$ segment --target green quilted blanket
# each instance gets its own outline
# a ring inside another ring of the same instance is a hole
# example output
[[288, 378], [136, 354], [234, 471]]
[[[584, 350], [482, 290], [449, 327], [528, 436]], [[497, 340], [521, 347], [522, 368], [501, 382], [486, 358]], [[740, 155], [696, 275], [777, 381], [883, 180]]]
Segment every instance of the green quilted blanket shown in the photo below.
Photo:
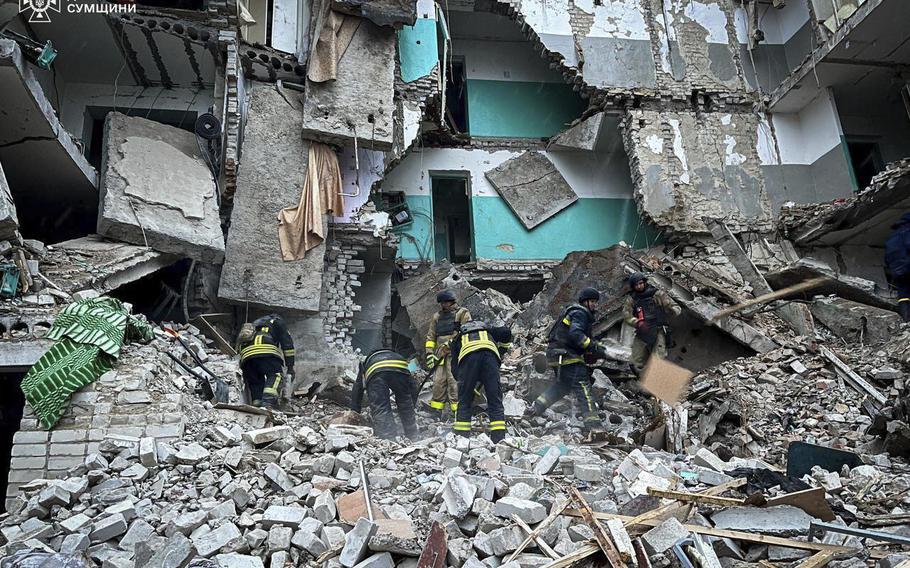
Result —
[[57, 317], [46, 337], [57, 341], [30, 369], [22, 381], [21, 386], [26, 399], [45, 428], [50, 429], [56, 424], [66, 407], [72, 394], [113, 368], [124, 341], [130, 339], [151, 340], [154, 334], [151, 327], [129, 314], [120, 300], [104, 296], [77, 301], [67, 306]]

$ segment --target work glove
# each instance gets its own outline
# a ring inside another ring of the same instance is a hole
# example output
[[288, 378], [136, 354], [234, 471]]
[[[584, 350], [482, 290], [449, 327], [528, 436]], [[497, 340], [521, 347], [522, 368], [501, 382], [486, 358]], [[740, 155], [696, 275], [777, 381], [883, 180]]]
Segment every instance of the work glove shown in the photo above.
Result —
[[597, 342], [592, 350], [597, 359], [607, 359], [607, 354], [606, 349], [603, 343]]

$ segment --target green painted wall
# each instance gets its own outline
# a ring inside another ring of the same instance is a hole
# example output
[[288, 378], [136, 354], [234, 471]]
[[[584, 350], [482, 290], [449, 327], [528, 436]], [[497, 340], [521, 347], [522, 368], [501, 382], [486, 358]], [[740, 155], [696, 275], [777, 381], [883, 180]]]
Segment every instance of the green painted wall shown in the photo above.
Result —
[[542, 138], [553, 136], [565, 129], [566, 124], [579, 117], [585, 108], [585, 103], [568, 84], [554, 83], [480, 80], [468, 79], [467, 84], [468, 129], [471, 136], [486, 137]]
[[405, 26], [398, 32], [398, 38], [402, 81], [411, 82], [429, 74], [438, 61], [437, 38], [437, 20], [425, 19], [417, 19], [414, 26]]
[[[502, 260], [560, 260], [570, 252], [578, 250], [595, 250], [608, 247], [623, 241], [635, 247], [644, 247], [655, 243], [655, 234], [649, 227], [642, 225], [633, 200], [627, 199], [584, 198], [532, 230], [527, 231], [504, 201], [497, 197], [471, 197], [476, 255], [479, 259]], [[432, 213], [431, 198], [426, 196], [406, 196], [416, 222], [404, 232], [411, 237], [402, 237], [398, 252], [400, 257], [410, 260], [425, 259], [434, 260], [431, 223]], [[422, 253], [418, 255], [418, 245]]]

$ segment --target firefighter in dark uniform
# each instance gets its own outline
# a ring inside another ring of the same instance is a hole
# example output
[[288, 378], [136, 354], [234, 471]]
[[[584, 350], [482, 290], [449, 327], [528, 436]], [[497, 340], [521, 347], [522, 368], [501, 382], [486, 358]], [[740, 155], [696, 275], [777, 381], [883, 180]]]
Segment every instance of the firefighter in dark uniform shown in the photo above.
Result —
[[592, 330], [595, 310], [601, 295], [595, 288], [585, 288], [580, 292], [577, 303], [569, 305], [550, 329], [548, 340], [547, 357], [549, 366], [554, 369], [555, 381], [547, 390], [536, 399], [530, 412], [531, 416], [540, 416], [548, 408], [571, 392], [575, 393], [579, 411], [582, 416], [585, 431], [600, 425], [600, 421], [597, 408], [591, 394], [592, 382], [586, 360], [606, 358], [606, 354], [603, 346], [592, 338]]
[[250, 328], [249, 333], [241, 329], [241, 335], [239, 339], [240, 363], [244, 379], [249, 388], [253, 406], [262, 406], [277, 407], [280, 393], [280, 388], [284, 374], [283, 366], [286, 366], [289, 380], [293, 380], [294, 374], [295, 352], [293, 341], [282, 318], [278, 315], [272, 314], [256, 319], [251, 325], [244, 324]]
[[356, 412], [361, 412], [363, 395], [366, 390], [368, 404], [371, 412], [375, 433], [379, 438], [394, 439], [397, 431], [390, 400], [393, 393], [405, 436], [410, 439], [416, 439], [418, 433], [415, 418], [416, 383], [413, 379], [406, 359], [398, 353], [387, 349], [380, 349], [369, 354], [360, 365], [359, 372], [352, 389], [351, 398], [351, 408]]
[[511, 347], [512, 333], [507, 327], [488, 327], [484, 323], [472, 321], [462, 325], [460, 332], [452, 341], [452, 359], [455, 363], [453, 370], [458, 384], [458, 405], [452, 432], [464, 436], [470, 436], [471, 431], [473, 404], [476, 390], [482, 386], [487, 400], [487, 411], [490, 422], [490, 438], [495, 444], [504, 439], [506, 430], [500, 375], [501, 356]]
[[629, 278], [630, 290], [623, 307], [623, 316], [626, 323], [635, 328], [630, 364], [634, 372], [641, 374], [651, 354], [663, 358], [667, 358], [668, 348], [672, 347], [671, 331], [669, 325], [670, 318], [678, 316], [682, 309], [673, 301], [665, 291], [659, 290], [648, 283], [645, 275], [641, 273], [633, 273]]

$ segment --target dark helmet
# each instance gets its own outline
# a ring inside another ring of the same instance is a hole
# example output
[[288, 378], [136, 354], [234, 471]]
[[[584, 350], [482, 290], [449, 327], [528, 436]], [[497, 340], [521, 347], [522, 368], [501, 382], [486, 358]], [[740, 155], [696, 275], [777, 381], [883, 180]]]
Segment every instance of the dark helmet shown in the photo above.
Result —
[[437, 303], [450, 302], [455, 302], [456, 300], [455, 294], [449, 290], [442, 290], [437, 294], [436, 299]]
[[591, 287], [588, 287], [581, 290], [578, 296], [578, 302], [581, 303], [588, 300], [600, 301], [600, 293], [596, 289]]
[[643, 273], [635, 272], [629, 276], [629, 285], [634, 288], [639, 282], [647, 281], [647, 277]]

